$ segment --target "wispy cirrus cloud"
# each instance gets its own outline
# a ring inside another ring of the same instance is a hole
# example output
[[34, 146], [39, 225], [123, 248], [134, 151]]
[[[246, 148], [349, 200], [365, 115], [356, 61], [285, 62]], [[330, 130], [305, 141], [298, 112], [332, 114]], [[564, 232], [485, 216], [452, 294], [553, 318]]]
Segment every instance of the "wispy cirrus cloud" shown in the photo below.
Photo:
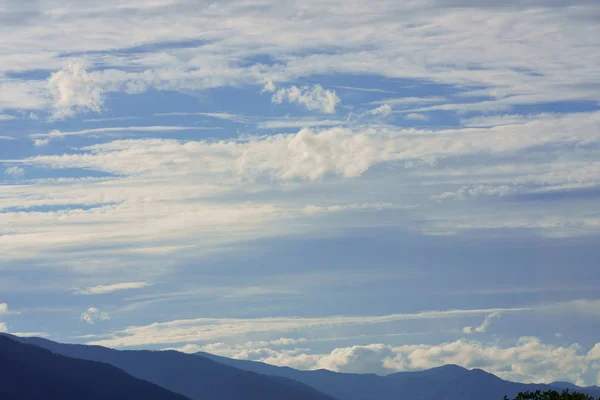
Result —
[[76, 289], [73, 293], [77, 295], [97, 295], [111, 293], [117, 291], [137, 289], [152, 286], [150, 283], [144, 282], [124, 282], [122, 283], [118, 283], [112, 284], [87, 287], [83, 289]]
[[52, 139], [63, 138], [69, 136], [97, 135], [106, 134], [115, 134], [133, 132], [153, 133], [162, 132], [172, 132], [196, 130], [217, 130], [223, 128], [215, 127], [198, 127], [176, 126], [128, 126], [124, 127], [110, 127], [87, 129], [76, 131], [67, 131], [53, 130], [48, 133], [37, 133], [29, 135], [36, 145], [43, 145], [48, 144]]
[[377, 316], [332, 316], [320, 318], [294, 317], [277, 317], [248, 319], [232, 318], [202, 318], [187, 320], [179, 320], [142, 326], [136, 326], [112, 333], [112, 338], [90, 342], [89, 344], [101, 345], [111, 347], [138, 346], [145, 345], [209, 341], [222, 338], [233, 337], [242, 337], [252, 332], [274, 333], [278, 334], [287, 332], [336, 326], [383, 324], [401, 321], [444, 318], [456, 318], [475, 315], [483, 315], [497, 312], [510, 313], [533, 311], [531, 307], [504, 309], [477, 309], [426, 311], [414, 313], [406, 313]]

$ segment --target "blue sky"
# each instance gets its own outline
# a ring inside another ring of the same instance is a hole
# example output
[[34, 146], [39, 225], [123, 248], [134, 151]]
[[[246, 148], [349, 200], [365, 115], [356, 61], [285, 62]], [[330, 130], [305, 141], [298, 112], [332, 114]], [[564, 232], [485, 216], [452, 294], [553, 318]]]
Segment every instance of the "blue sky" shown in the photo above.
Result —
[[99, 344], [116, 348], [142, 348], [202, 351], [305, 369], [384, 373], [428, 368], [449, 363], [488, 370], [504, 378], [524, 382], [572, 381], [584, 385], [600, 384], [600, 270], [600, 156], [600, 7], [593, 1], [486, 2], [473, 0], [375, 1], [233, 1], [211, 2], [182, 0], [78, 2], [0, 2], [0, 330], [22, 335], [41, 335], [57, 341]]

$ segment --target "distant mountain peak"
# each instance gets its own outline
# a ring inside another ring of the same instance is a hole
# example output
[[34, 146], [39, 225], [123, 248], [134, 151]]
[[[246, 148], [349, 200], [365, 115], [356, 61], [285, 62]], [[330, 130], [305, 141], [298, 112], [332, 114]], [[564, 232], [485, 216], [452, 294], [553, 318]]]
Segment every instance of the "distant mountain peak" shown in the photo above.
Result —
[[457, 371], [461, 370], [463, 371], [467, 371], [468, 369], [458, 365], [454, 364], [446, 364], [441, 366], [440, 366], [429, 369], [430, 371], [433, 370], [453, 370]]

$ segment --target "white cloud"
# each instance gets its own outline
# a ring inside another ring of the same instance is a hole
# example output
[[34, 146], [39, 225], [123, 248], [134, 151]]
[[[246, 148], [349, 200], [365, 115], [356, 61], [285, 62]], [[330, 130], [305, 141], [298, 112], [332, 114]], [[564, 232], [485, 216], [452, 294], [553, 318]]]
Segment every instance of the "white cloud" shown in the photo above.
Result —
[[146, 282], [125, 282], [123, 283], [119, 283], [107, 285], [101, 285], [90, 287], [83, 289], [75, 291], [74, 294], [83, 295], [94, 295], [111, 293], [116, 291], [125, 290], [137, 289], [147, 287], [152, 285]]
[[503, 197], [515, 193], [515, 189], [507, 185], [503, 185], [495, 187], [491, 187], [486, 185], [477, 185], [470, 187], [462, 187], [454, 192], [445, 192], [439, 195], [432, 196], [432, 199], [437, 201], [453, 199], [465, 199], [471, 197]]
[[[318, 217], [303, 225], [311, 210], [320, 212], [342, 210], [360, 212], [365, 204], [378, 208], [362, 190], [350, 189], [351, 184], [377, 191], [386, 179], [402, 177], [402, 183], [409, 190], [390, 192], [390, 200], [402, 200], [407, 192], [423, 196], [422, 207], [413, 211], [413, 217], [425, 222], [416, 224], [401, 218], [341, 219], [328, 228], [335, 229], [342, 224], [389, 224], [428, 233], [452, 233], [471, 229], [526, 228], [540, 234], [577, 235], [600, 231], [600, 218], [582, 208], [574, 208], [566, 214], [553, 209], [550, 204], [524, 209], [518, 213], [503, 204], [473, 218], [473, 213], [447, 209], [461, 205], [444, 202], [443, 207], [430, 201], [478, 196], [477, 205], [486, 206], [488, 197], [560, 188], [589, 187], [600, 185], [600, 163], [564, 157], [541, 164], [503, 163], [532, 147], [567, 146], [584, 149], [600, 141], [600, 113], [592, 112], [528, 121], [516, 126], [437, 130], [396, 128], [385, 126], [339, 127], [327, 129], [304, 129], [296, 133], [226, 140], [184, 141], [168, 139], [115, 140], [85, 147], [69, 153], [40, 155], [20, 160], [5, 160], [10, 166], [46, 168], [77, 168], [114, 174], [111, 178], [56, 178], [0, 187], [0, 208], [26, 209], [41, 206], [59, 206], [56, 210], [0, 213], [0, 226], [11, 228], [0, 239], [0, 258], [38, 257], [71, 248], [61, 260], [73, 259], [73, 247], [96, 259], [92, 266], [115, 255], [97, 253], [94, 246], [99, 240], [114, 246], [113, 251], [141, 254], [182, 254], [200, 246], [229, 243], [251, 237], [267, 237], [289, 231], [293, 222], [298, 220], [296, 234], [325, 229]], [[270, 203], [249, 203], [237, 196], [233, 202], [222, 200], [235, 191], [257, 192], [271, 190]], [[325, 205], [310, 187], [326, 188], [338, 184], [342, 194], [336, 201]], [[293, 184], [300, 195], [294, 199], [286, 198], [280, 183]], [[484, 165], [461, 164], [461, 157], [483, 160]], [[359, 179], [371, 168], [376, 181]], [[452, 190], [438, 194], [436, 188], [440, 183]], [[37, 243], [36, 252], [28, 251], [32, 239]], [[389, 201], [388, 205], [415, 204]]]
[[379, 316], [337, 316], [318, 318], [307, 318], [281, 317], [248, 319], [230, 318], [203, 318], [156, 323], [144, 326], [133, 326], [113, 333], [112, 338], [89, 343], [111, 347], [117, 347], [156, 344], [181, 343], [212, 340], [246, 335], [250, 333], [271, 332], [286, 332], [337, 326], [364, 324], [382, 324], [400, 321], [445, 318], [455, 318], [473, 315], [479, 315], [497, 312], [510, 313], [531, 311], [531, 308], [514, 308], [510, 309], [488, 309], [427, 311], [416, 313], [394, 314]]
[[378, 116], [386, 116], [390, 115], [392, 111], [392, 107], [388, 104], [384, 104], [380, 106], [367, 112], [368, 114]]
[[[287, 82], [312, 75], [340, 73], [366, 74], [391, 78], [418, 79], [468, 89], [486, 98], [492, 97], [515, 103], [525, 101], [547, 103], [557, 99], [598, 100], [594, 90], [580, 82], [596, 82], [598, 57], [594, 51], [598, 29], [588, 17], [593, 10], [591, 3], [579, 4], [571, 8], [555, 7], [527, 2], [505, 9], [473, 3], [460, 8], [440, 7], [440, 1], [433, 1], [417, 7], [412, 3], [401, 2], [390, 4], [382, 1], [348, 7], [338, 7], [335, 1], [328, 0], [321, 2], [291, 4], [272, 2], [249, 14], [244, 2], [232, 1], [195, 9], [158, 3], [148, 6], [137, 2], [130, 5], [131, 12], [126, 15], [112, 2], [91, 8], [79, 5], [90, 12], [76, 14], [72, 5], [56, 6], [44, 4], [43, 13], [62, 19], [48, 18], [22, 24], [19, 29], [3, 35], [0, 57], [0, 74], [60, 67], [65, 53], [78, 54], [90, 67], [99, 66], [102, 70], [89, 73], [109, 91], [137, 92], [153, 87], [162, 90], [187, 90], [228, 85], [263, 84], [272, 80]], [[38, 90], [9, 91], [4, 100], [4, 86], [0, 90], [0, 107], [45, 107]], [[214, 44], [210, 46], [190, 44], [186, 48], [166, 50], [159, 45], [155, 51], [125, 52], [119, 50], [143, 43], [179, 43], [198, 37], [208, 38]], [[266, 52], [276, 60], [273, 65], [248, 62], [249, 58]], [[555, 43], [565, 43], [564, 63], [555, 63]], [[444, 52], [439, 49], [448, 41], [453, 42], [454, 52]], [[395, 32], [390, 36], [373, 38], [377, 31]], [[8, 83], [35, 86], [30, 83], [14, 79]], [[159, 27], [175, 25], [180, 29], [170, 30]], [[299, 15], [296, 19], [282, 18], [282, 15]], [[512, 27], [507, 41], [506, 24]], [[386, 9], [373, 16], [372, 9]], [[542, 37], [533, 32], [548, 32]], [[38, 35], [41, 29], [48, 35]]]
[[50, 336], [50, 334], [45, 332], [11, 332], [12, 335], [20, 337], [26, 337], [24, 338], [31, 337], [40, 337], [45, 338]]
[[496, 319], [500, 318], [502, 314], [499, 312], [494, 312], [496, 313], [492, 313], [485, 317], [485, 318], [481, 325], [477, 326], [478, 327], [467, 326], [463, 328], [463, 332], [467, 334], [470, 334], [474, 332], [481, 333], [485, 333], [488, 328], [493, 320]]
[[221, 128], [203, 127], [171, 126], [130, 126], [126, 127], [109, 127], [88, 129], [76, 131], [67, 131], [53, 130], [48, 133], [37, 133], [28, 135], [30, 138], [34, 139], [34, 143], [38, 146], [48, 144], [52, 139], [63, 138], [69, 136], [94, 135], [107, 134], [114, 134], [130, 132], [147, 132], [152, 133], [185, 131], [190, 130], [206, 130], [219, 129]]
[[430, 119], [426, 116], [426, 115], [418, 113], [408, 113], [410, 114], [406, 114], [404, 118], [410, 120], [422, 121], [426, 121]]
[[0, 112], [0, 121], [6, 121], [13, 120], [17, 117], [15, 117], [11, 115], [5, 114], [1, 114]]
[[18, 178], [23, 176], [25, 171], [22, 167], [16, 166], [12, 166], [5, 169], [4, 174], [13, 177]]
[[305, 214], [310, 215], [325, 213], [333, 213], [346, 211], [373, 210], [409, 209], [413, 209], [419, 207], [416, 205], [403, 205], [388, 203], [363, 203], [361, 204], [335, 205], [323, 206], [318, 206], [312, 205], [306, 206], [303, 210]]
[[52, 106], [53, 110], [52, 119], [63, 119], [79, 113], [91, 111], [100, 112], [102, 108], [104, 100], [104, 92], [101, 86], [93, 80], [92, 76], [88, 74], [81, 62], [72, 62], [67, 63], [65, 68], [53, 73], [48, 80], [48, 87], [53, 102]]
[[166, 350], [174, 350], [190, 354], [192, 353], [203, 352], [225, 356], [232, 358], [251, 359], [249, 358], [257, 349], [269, 347], [283, 347], [292, 346], [307, 342], [307, 339], [303, 338], [294, 339], [281, 337], [283, 338], [267, 341], [251, 341], [243, 343], [231, 345], [228, 345], [224, 343], [212, 343], [207, 345], [189, 344], [180, 347], [163, 349]]
[[110, 316], [106, 313], [102, 312], [98, 309], [93, 307], [91, 308], [81, 314], [80, 319], [82, 321], [88, 324], [93, 324], [97, 321], [103, 321], [110, 320]]
[[264, 121], [258, 123], [257, 126], [260, 129], [305, 128], [317, 127], [326, 126], [337, 126], [348, 125], [350, 121], [340, 120], [332, 120], [326, 119], [322, 120], [309, 118], [299, 118], [297, 119], [280, 119]]
[[276, 88], [276, 86], [272, 80], [267, 80], [264, 85], [262, 89], [261, 93], [271, 93], [275, 92]]
[[154, 116], [202, 116], [214, 118], [222, 120], [227, 120], [240, 123], [247, 122], [249, 119], [241, 115], [224, 112], [170, 112], [166, 113], [155, 113]]
[[[248, 174], [253, 177], [266, 172], [279, 179], [301, 178], [314, 180], [329, 173], [346, 177], [358, 177], [373, 165], [393, 161], [422, 161], [430, 164], [437, 159], [483, 154], [498, 155], [514, 154], [529, 148], [553, 144], [588, 144], [600, 142], [600, 136], [596, 128], [600, 120], [600, 111], [563, 116], [552, 120], [531, 121], [516, 128], [510, 126], [470, 129], [449, 129], [436, 131], [372, 126], [351, 128], [337, 127], [315, 131], [304, 129], [295, 134], [285, 134], [253, 138], [247, 140], [197, 141], [183, 142], [165, 139], [115, 141], [83, 148], [84, 154], [49, 155], [33, 157], [19, 162], [59, 168], [88, 168], [114, 173], [127, 174], [133, 171], [175, 172], [185, 166], [190, 172], [200, 168], [212, 172]], [[177, 167], [172, 163], [177, 160]]]
[[311, 87], [306, 86], [302, 87], [292, 86], [288, 88], [284, 88], [277, 90], [272, 97], [272, 102], [279, 105], [285, 101], [292, 103], [297, 103], [302, 105], [312, 111], [316, 110], [325, 113], [335, 113], [336, 106], [340, 101], [334, 90], [326, 90], [320, 85], [315, 85]]
[[577, 343], [567, 346], [545, 344], [537, 337], [523, 337], [510, 346], [463, 339], [439, 344], [421, 344], [394, 346], [378, 343], [335, 348], [328, 353], [315, 353], [308, 349], [297, 348], [287, 349], [276, 349], [267, 342], [250, 342], [244, 345], [219, 343], [183, 346], [178, 350], [190, 352], [202, 351], [231, 358], [258, 361], [280, 366], [287, 366], [303, 370], [328, 369], [336, 372], [389, 374], [394, 372], [423, 370], [448, 364], [454, 364], [469, 368], [480, 368], [511, 381], [545, 383], [566, 379], [581, 385], [594, 383], [585, 381], [587, 372], [599, 370], [600, 342], [586, 353]]
[[19, 312], [13, 311], [10, 310], [7, 303], [0, 303], [0, 315], [5, 315], [20, 314]]
[[0, 333], [8, 333], [8, 329], [6, 324], [0, 322]]

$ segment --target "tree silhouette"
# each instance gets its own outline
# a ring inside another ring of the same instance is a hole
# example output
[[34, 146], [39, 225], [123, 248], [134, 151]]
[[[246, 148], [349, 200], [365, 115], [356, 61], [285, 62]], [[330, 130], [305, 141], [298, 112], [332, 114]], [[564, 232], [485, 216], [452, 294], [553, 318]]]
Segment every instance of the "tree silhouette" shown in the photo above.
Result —
[[[542, 392], [539, 389], [535, 392], [520, 392], [514, 400], [594, 400], [594, 398], [586, 394], [581, 393], [577, 392], [571, 392], [567, 389], [560, 393], [553, 390]], [[504, 396], [504, 400], [512, 400], [505, 396]]]

